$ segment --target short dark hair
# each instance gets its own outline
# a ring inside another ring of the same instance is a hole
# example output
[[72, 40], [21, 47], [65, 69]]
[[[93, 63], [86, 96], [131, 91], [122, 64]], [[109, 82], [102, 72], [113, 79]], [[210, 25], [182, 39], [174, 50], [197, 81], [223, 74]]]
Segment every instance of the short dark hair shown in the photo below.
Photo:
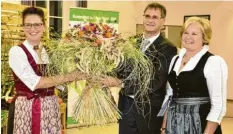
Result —
[[154, 10], [159, 9], [161, 12], [161, 18], [165, 18], [166, 16], [166, 8], [162, 5], [158, 3], [152, 3], [148, 5], [147, 6], [144, 11], [144, 13], [149, 9], [156, 9]]
[[25, 17], [28, 15], [37, 15], [41, 18], [43, 23], [45, 24], [45, 18], [44, 11], [42, 9], [34, 7], [28, 7], [24, 9], [22, 13], [22, 24], [24, 24]]

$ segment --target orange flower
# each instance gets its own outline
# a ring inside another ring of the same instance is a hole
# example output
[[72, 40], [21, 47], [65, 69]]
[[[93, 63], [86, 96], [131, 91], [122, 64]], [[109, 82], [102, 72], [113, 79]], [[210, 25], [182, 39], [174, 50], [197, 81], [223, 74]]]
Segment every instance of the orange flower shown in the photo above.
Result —
[[80, 31], [82, 30], [78, 31], [79, 32], [79, 36], [83, 37], [84, 35], [84, 31]]
[[105, 35], [106, 38], [108, 38], [112, 37], [112, 33], [111, 32], [107, 32]]

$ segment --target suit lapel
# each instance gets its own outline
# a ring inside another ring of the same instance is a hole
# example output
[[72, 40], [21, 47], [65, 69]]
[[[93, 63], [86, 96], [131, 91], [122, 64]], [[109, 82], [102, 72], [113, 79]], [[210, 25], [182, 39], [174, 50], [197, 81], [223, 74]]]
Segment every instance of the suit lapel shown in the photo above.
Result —
[[152, 46], [155, 46], [156, 47], [160, 45], [161, 43], [162, 41], [163, 43], [163, 36], [162, 35], [158, 35], [160, 36], [153, 42], [149, 48]]

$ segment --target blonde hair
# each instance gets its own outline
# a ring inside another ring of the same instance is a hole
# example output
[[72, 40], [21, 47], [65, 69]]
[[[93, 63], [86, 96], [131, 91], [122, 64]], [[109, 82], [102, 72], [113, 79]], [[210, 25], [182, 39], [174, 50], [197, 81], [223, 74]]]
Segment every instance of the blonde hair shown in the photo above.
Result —
[[184, 24], [181, 31], [181, 37], [183, 33], [187, 28], [190, 24], [194, 23], [198, 23], [203, 35], [203, 41], [205, 45], [209, 45], [210, 40], [212, 37], [212, 29], [210, 23], [211, 22], [207, 19], [198, 17], [191, 17], [187, 19]]

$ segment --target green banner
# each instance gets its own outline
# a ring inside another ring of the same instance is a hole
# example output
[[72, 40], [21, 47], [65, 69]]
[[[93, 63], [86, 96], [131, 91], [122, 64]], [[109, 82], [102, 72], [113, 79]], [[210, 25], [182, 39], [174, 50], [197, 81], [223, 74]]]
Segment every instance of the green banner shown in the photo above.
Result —
[[119, 12], [108, 11], [94, 10], [78, 8], [70, 8], [70, 21], [78, 21], [93, 22], [97, 22], [110, 23], [114, 23], [118, 24], [119, 22]]

